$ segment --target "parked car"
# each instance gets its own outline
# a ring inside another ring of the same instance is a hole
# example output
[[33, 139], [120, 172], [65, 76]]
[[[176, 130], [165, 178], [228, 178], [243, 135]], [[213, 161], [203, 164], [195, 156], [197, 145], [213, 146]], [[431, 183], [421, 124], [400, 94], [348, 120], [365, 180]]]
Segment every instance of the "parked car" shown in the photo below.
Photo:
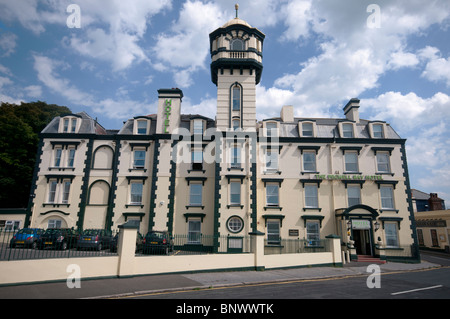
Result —
[[34, 248], [33, 249], [37, 247], [37, 244], [40, 237], [44, 232], [44, 229], [36, 228], [23, 228], [18, 231], [13, 237], [10, 242], [10, 247], [13, 248], [20, 245], [21, 246], [25, 247]]
[[148, 254], [159, 252], [165, 253], [167, 255], [173, 251], [174, 245], [173, 239], [168, 232], [164, 231], [149, 231], [146, 235], [143, 241], [143, 253]]
[[[135, 252], [137, 252], [142, 251], [143, 241], [144, 238], [141, 233], [137, 232], [136, 241], [136, 247]], [[116, 234], [113, 239], [111, 243], [110, 251], [113, 252], [117, 252], [118, 244], [118, 238], [119, 234]]]
[[52, 248], [64, 250], [75, 247], [77, 240], [77, 233], [74, 229], [66, 228], [48, 228], [41, 236], [37, 244], [39, 249], [44, 249], [49, 247]]
[[80, 250], [85, 248], [90, 249], [95, 249], [99, 251], [103, 249], [110, 248], [113, 240], [113, 237], [111, 231], [103, 229], [88, 229], [83, 231], [80, 235], [78, 239], [77, 245], [77, 249]]

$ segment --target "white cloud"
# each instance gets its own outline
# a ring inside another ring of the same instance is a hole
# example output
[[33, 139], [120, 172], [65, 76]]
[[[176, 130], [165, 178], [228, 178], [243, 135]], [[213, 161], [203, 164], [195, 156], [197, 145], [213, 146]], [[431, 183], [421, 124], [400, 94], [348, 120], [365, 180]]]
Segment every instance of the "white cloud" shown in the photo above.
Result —
[[[446, 83], [446, 85], [450, 87], [450, 57], [446, 59], [437, 56], [438, 51], [431, 49], [424, 51], [428, 53], [423, 53], [423, 57], [424, 56], [428, 58], [425, 68], [421, 76], [431, 81], [436, 82], [442, 81]], [[434, 54], [429, 54], [431, 50]]]
[[419, 64], [419, 60], [415, 54], [411, 53], [407, 53], [400, 51], [396, 52], [393, 52], [388, 63], [388, 67], [393, 69], [396, 70], [405, 67], [413, 67]]
[[12, 33], [7, 32], [5, 33], [0, 34], [0, 49], [5, 52], [0, 56], [5, 57], [12, 55], [11, 54], [15, 52], [17, 37], [16, 35]]
[[205, 62], [209, 52], [209, 33], [220, 25], [223, 21], [220, 9], [216, 4], [210, 3], [204, 3], [200, 1], [191, 1], [187, 0], [184, 4], [181, 10], [177, 21], [175, 21], [170, 31], [157, 36], [157, 42], [153, 49], [153, 52], [158, 62], [164, 65], [170, 66], [174, 75], [174, 79], [177, 85], [183, 88], [188, 87], [192, 84], [191, 74], [200, 69], [205, 69]]
[[26, 87], [25, 86], [24, 90], [29, 97], [34, 98], [38, 98], [42, 96], [42, 87], [38, 85], [31, 85]]
[[122, 119], [131, 117], [137, 115], [148, 114], [154, 105], [144, 102], [135, 101], [129, 98], [126, 89], [122, 88], [118, 88], [118, 97], [114, 100], [110, 98], [102, 99], [98, 98], [92, 94], [84, 92], [80, 90], [70, 82], [70, 80], [59, 75], [56, 71], [57, 68], [65, 64], [59, 61], [53, 60], [44, 56], [34, 55], [34, 68], [37, 72], [38, 79], [47, 87], [55, 93], [65, 97], [71, 103], [91, 108], [95, 112], [112, 119]]

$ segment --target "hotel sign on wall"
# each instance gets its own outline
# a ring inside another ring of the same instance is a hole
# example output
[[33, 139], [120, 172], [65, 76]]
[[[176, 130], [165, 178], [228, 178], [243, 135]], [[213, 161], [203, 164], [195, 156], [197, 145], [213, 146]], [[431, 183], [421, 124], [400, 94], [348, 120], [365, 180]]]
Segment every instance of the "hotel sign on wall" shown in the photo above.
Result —
[[331, 175], [333, 174], [327, 175], [321, 175], [317, 174], [313, 176], [317, 179], [328, 180], [383, 180], [383, 179], [381, 175]]
[[165, 101], [164, 110], [164, 114], [165, 118], [164, 123], [164, 128], [163, 133], [171, 133], [167, 131], [168, 126], [169, 128], [170, 122], [170, 118], [171, 112], [172, 100], [170, 99], [166, 99]]
[[369, 229], [371, 228], [370, 221], [368, 220], [352, 220], [352, 229], [357, 230], [364, 230]]

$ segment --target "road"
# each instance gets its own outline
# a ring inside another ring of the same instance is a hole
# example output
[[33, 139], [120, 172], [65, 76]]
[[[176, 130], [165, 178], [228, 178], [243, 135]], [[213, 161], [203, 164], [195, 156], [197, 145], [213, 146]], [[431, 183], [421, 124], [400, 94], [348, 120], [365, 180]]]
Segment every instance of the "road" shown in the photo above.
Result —
[[368, 288], [367, 283], [368, 275], [355, 276], [339, 278], [318, 279], [291, 281], [272, 283], [213, 288], [184, 291], [142, 294], [131, 298], [144, 299], [238, 299], [325, 299], [426, 299], [450, 299], [450, 267], [437, 268], [437, 269], [380, 274], [380, 288]]

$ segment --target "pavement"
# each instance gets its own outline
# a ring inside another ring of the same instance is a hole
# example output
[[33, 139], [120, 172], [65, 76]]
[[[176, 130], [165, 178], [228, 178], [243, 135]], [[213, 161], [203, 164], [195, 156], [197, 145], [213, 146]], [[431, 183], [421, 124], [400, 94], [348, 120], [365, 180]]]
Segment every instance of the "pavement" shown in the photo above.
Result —
[[[373, 273], [367, 269], [370, 263], [350, 262], [341, 267], [311, 267], [288, 269], [257, 271], [245, 271], [213, 272], [178, 274], [141, 276], [126, 278], [92, 279], [81, 280], [79, 288], [68, 288], [67, 282], [42, 283], [0, 287], [0, 299], [70, 299], [87, 298], [92, 299], [128, 297], [142, 294], [159, 293], [232, 286], [239, 286], [275, 282], [309, 280], [317, 279], [369, 275]], [[441, 267], [441, 265], [422, 260], [422, 262], [413, 264], [390, 262], [378, 265], [382, 273], [413, 271]]]

